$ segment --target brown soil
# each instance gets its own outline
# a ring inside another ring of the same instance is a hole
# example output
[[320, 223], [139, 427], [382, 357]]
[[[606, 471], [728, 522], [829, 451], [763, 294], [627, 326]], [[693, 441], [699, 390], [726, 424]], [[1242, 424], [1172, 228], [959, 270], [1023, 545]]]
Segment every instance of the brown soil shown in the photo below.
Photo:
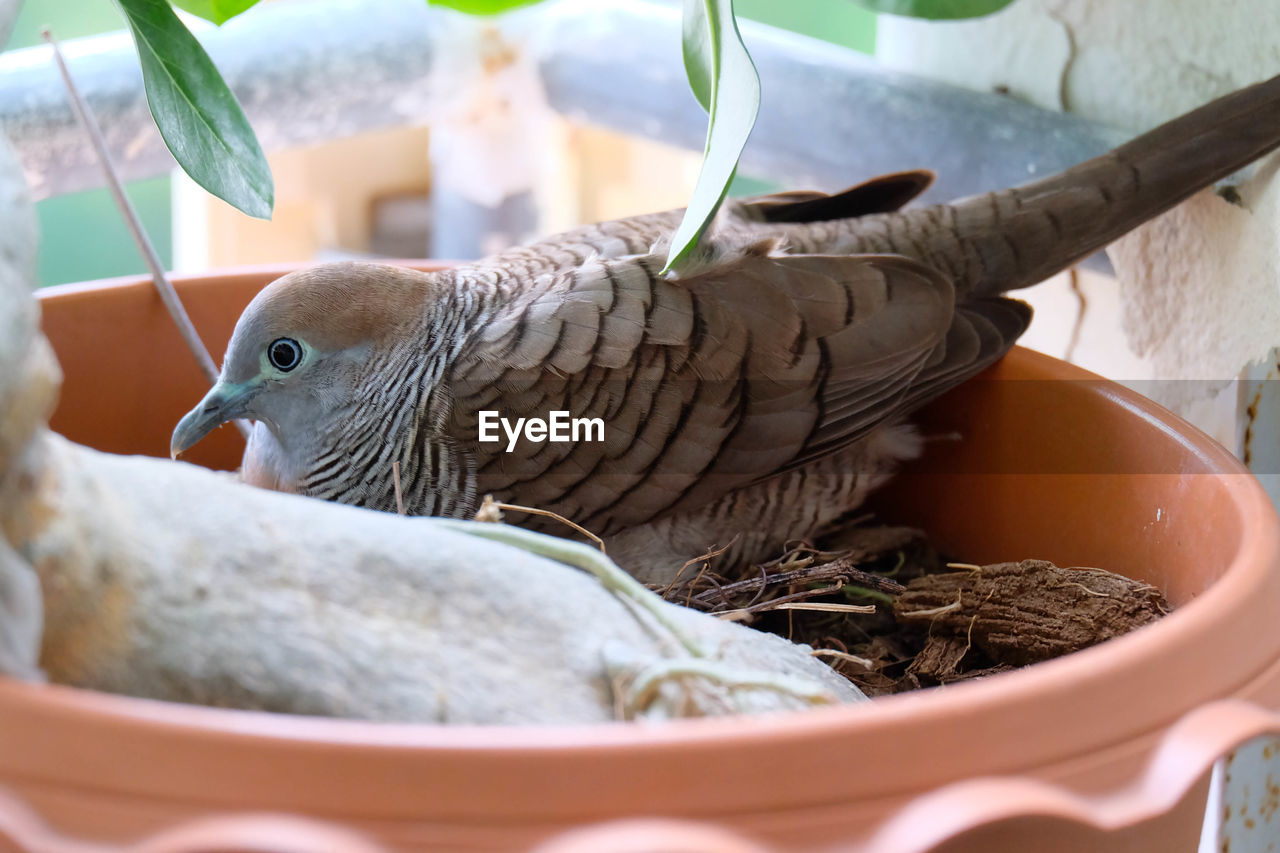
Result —
[[1170, 610], [1161, 592], [1154, 587], [1099, 568], [1063, 567], [1033, 559], [982, 566], [943, 561], [920, 530], [888, 526], [860, 526], [846, 529], [814, 545], [801, 542], [771, 563], [734, 570], [718, 565], [714, 554], [692, 563], [664, 593], [666, 599], [738, 620], [812, 646], [830, 664], [873, 697], [991, 675], [1077, 651], [1155, 621]]

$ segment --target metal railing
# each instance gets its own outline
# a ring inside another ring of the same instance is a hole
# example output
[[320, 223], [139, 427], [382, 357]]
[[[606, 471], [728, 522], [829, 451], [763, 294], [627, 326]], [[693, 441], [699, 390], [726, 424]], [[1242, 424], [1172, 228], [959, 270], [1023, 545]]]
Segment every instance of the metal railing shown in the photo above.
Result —
[[[1092, 157], [1126, 138], [1129, 134], [996, 95], [970, 91], [882, 69], [869, 58], [824, 42], [745, 21], [741, 30], [760, 69], [765, 91], [759, 122], [743, 158], [742, 173], [783, 183], [833, 189], [877, 173], [927, 165], [940, 175], [929, 197], [952, 198], [1019, 183]], [[237, 94], [266, 150], [310, 144], [389, 126], [425, 123], [428, 107], [436, 16], [446, 14], [418, 0], [294, 0], [264, 5], [220, 28], [202, 28], [197, 34]], [[538, 7], [537, 24], [529, 30], [549, 102], [560, 113], [608, 128], [695, 149], [701, 148], [706, 120], [688, 92], [679, 53], [679, 8], [642, 0], [614, 0]], [[0, 54], [0, 123], [18, 152], [37, 199], [102, 185], [102, 174], [73, 116], [45, 45]], [[126, 179], [163, 175], [174, 166], [148, 115], [138, 64], [129, 36], [120, 33], [65, 42], [72, 70], [99, 118]]]

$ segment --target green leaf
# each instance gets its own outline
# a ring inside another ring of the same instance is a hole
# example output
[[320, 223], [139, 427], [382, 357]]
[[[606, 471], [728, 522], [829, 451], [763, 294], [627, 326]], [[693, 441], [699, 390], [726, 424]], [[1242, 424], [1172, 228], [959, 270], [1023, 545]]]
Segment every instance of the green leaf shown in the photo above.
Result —
[[937, 20], [950, 20], [979, 17], [991, 14], [1008, 6], [1014, 0], [855, 0], [861, 5], [875, 12], [904, 16]]
[[496, 15], [518, 7], [536, 4], [544, 0], [428, 0], [429, 4], [451, 8], [468, 14], [486, 16]]
[[269, 167], [254, 133], [235, 98], [198, 41], [180, 21], [166, 0], [117, 0], [125, 13], [139, 54], [149, 107], [165, 143], [183, 170], [204, 189], [251, 216], [269, 219], [273, 205], [273, 185]]
[[704, 3], [699, 0], [685, 2], [682, 31], [682, 49], [684, 66], [689, 83], [695, 97], [704, 110], [710, 114], [713, 84], [715, 74], [715, 60], [711, 40], [705, 35], [710, 29]]
[[220, 25], [242, 13], [255, 5], [260, 0], [170, 0], [173, 5], [187, 12]]
[[756, 120], [760, 101], [760, 81], [737, 27], [731, 0], [686, 0], [683, 39], [686, 70], [695, 96], [709, 112], [708, 131], [702, 164], [690, 203], [673, 238], [664, 272], [678, 268], [690, 254], [714, 217], [735, 174], [739, 158]]

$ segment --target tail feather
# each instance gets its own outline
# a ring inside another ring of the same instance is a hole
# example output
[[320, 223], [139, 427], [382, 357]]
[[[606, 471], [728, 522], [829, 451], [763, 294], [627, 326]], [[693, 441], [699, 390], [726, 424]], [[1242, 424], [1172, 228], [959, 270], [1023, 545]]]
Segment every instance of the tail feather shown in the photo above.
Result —
[[1227, 95], [1158, 127], [1109, 152], [1056, 175], [1012, 189], [953, 202], [956, 247], [967, 256], [960, 266], [968, 272], [959, 284], [962, 297], [988, 295], [1032, 285], [1098, 251], [1124, 233], [1280, 146], [1280, 76]]

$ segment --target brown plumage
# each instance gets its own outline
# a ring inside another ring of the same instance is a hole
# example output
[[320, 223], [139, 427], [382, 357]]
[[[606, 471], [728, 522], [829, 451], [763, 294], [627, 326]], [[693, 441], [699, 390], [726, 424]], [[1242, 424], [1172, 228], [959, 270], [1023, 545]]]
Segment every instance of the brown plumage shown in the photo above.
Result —
[[[701, 263], [676, 278], [660, 276], [664, 247], [680, 211], [599, 223], [444, 272], [423, 273], [366, 264], [327, 265], [291, 274], [267, 287], [247, 308], [233, 335], [218, 386], [177, 428], [173, 449], [180, 452], [221, 422], [240, 416], [259, 420], [244, 459], [249, 482], [382, 510], [396, 509], [392, 469], [398, 461], [405, 507], [413, 514], [471, 515], [483, 494], [557, 512], [606, 537], [611, 555], [639, 577], [661, 581], [692, 556], [737, 536], [733, 557], [758, 559], [790, 537], [805, 536], [855, 506], [919, 446], [904, 418], [912, 409], [998, 360], [1026, 328], [1031, 311], [1001, 293], [1037, 283], [1280, 144], [1279, 78], [1232, 94], [1067, 172], [1017, 188], [937, 206], [903, 209], [930, 181], [926, 172], [885, 176], [837, 195], [791, 193], [726, 204]], [[480, 442], [479, 413], [487, 409], [508, 417], [547, 417], [552, 410], [604, 421], [603, 442]], [[531, 518], [528, 523], [558, 534], [564, 530]]]

